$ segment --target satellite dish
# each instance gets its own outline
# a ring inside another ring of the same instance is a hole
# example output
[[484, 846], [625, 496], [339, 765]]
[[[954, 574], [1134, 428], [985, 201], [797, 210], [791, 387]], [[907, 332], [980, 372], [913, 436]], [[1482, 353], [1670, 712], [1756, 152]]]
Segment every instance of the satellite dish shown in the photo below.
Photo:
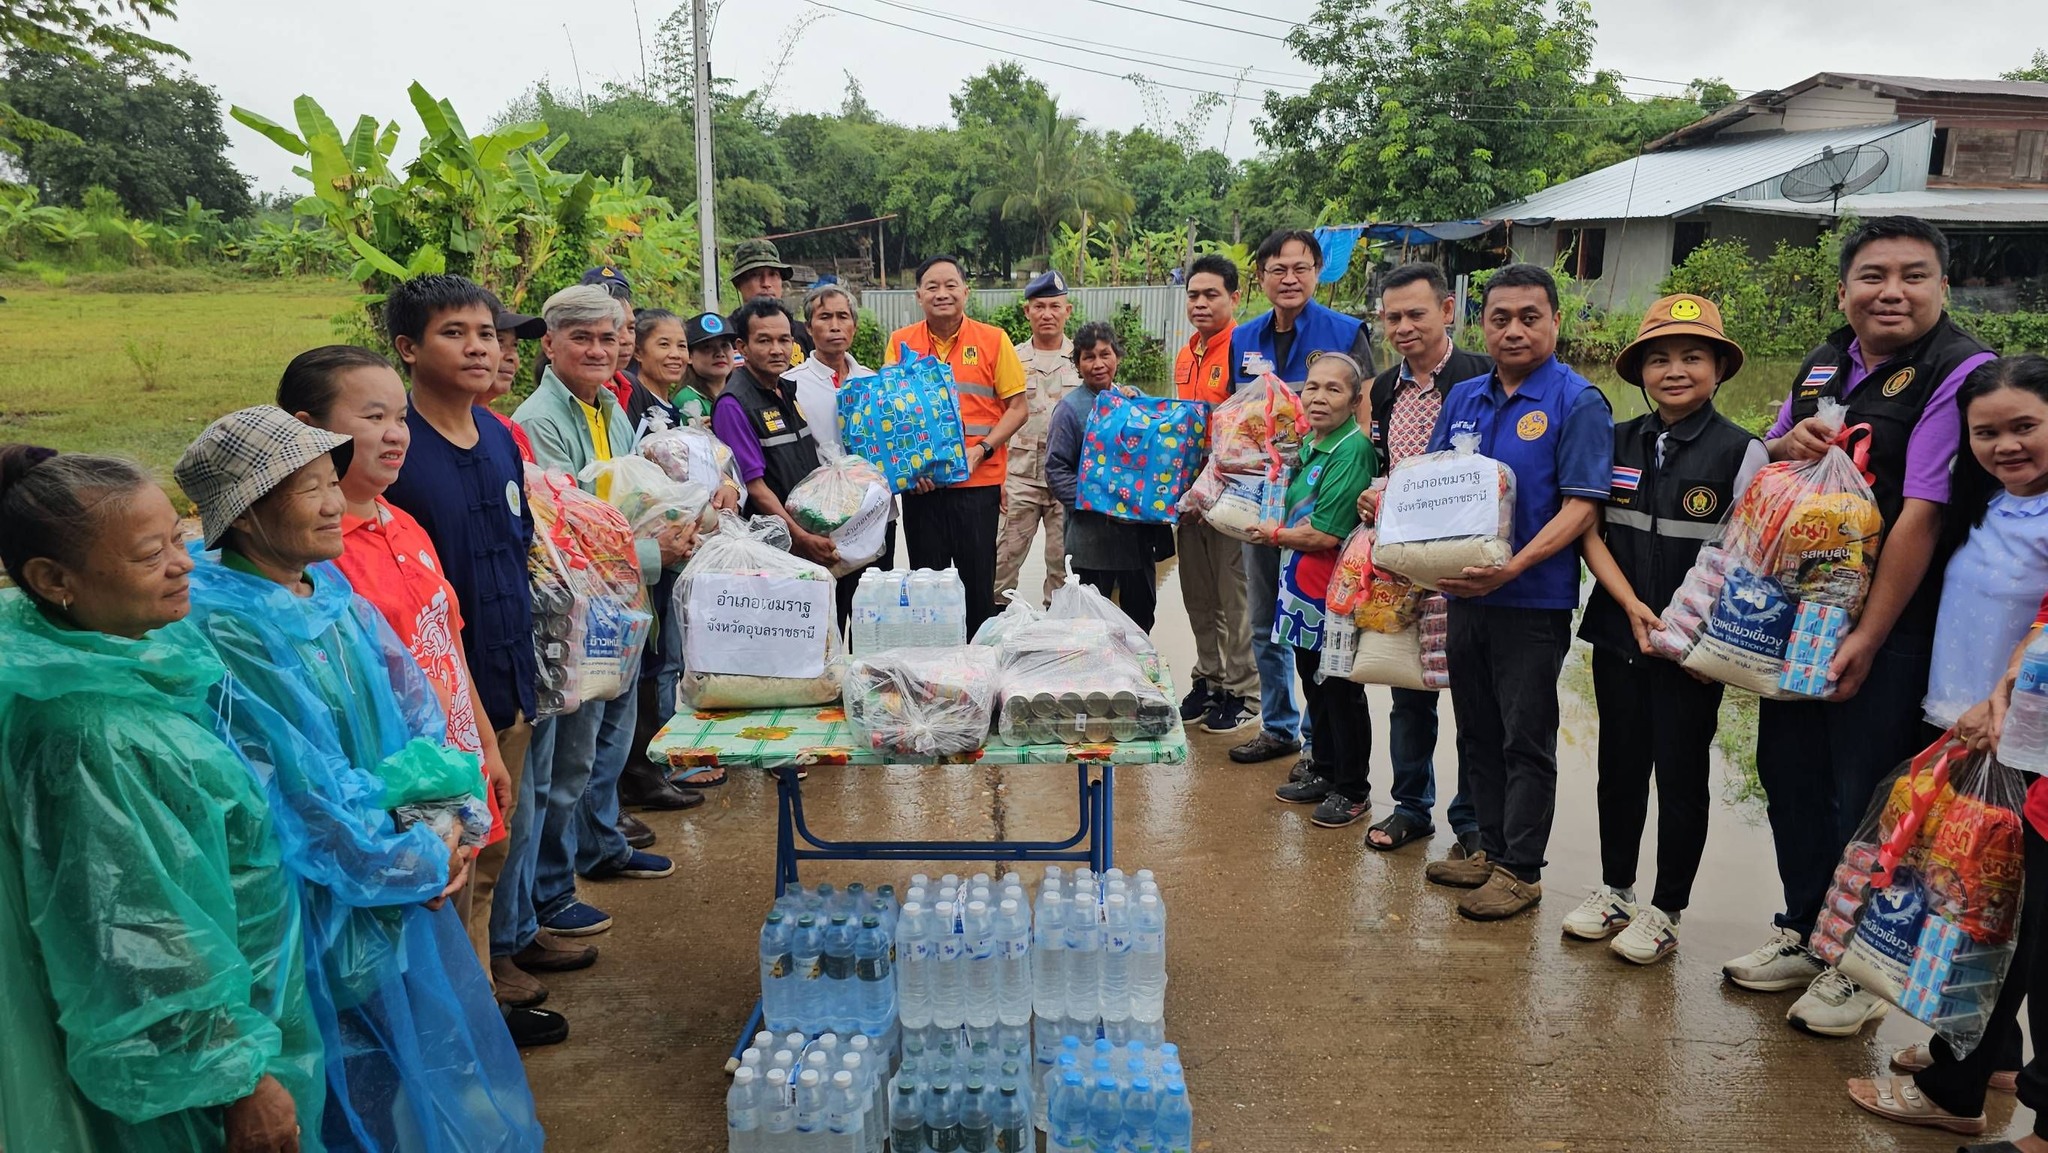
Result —
[[1818, 157], [1796, 167], [1781, 178], [1780, 193], [1786, 199], [1803, 203], [1829, 202], [1834, 213], [1841, 196], [1855, 193], [1868, 187], [1886, 170], [1890, 157], [1883, 149], [1873, 145], [1859, 145], [1842, 151], [1825, 146]]

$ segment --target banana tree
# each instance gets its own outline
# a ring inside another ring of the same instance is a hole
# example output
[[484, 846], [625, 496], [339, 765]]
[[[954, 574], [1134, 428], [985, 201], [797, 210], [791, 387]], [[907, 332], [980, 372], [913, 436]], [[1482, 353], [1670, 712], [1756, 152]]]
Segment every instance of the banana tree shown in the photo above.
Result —
[[[293, 204], [295, 215], [317, 218], [351, 242], [362, 241], [381, 252], [397, 245], [402, 240], [405, 195], [389, 161], [400, 136], [395, 120], [380, 128], [375, 119], [364, 114], [345, 138], [319, 102], [303, 94], [293, 103], [297, 132], [250, 110], [234, 105], [229, 112], [236, 120], [308, 162], [293, 171], [310, 182], [313, 191]], [[359, 261], [350, 276], [369, 288], [377, 269], [367, 261]]]
[[46, 241], [67, 224], [67, 214], [63, 208], [39, 204], [39, 191], [30, 186], [12, 195], [0, 194], [0, 243], [5, 245], [13, 258], [18, 261], [27, 258], [27, 246], [31, 240]]

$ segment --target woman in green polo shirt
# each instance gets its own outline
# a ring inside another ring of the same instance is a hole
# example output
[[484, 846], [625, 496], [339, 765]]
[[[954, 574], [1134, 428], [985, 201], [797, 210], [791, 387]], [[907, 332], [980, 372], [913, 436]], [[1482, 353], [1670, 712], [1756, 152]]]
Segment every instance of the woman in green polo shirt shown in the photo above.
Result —
[[1342, 828], [1369, 814], [1367, 768], [1372, 734], [1361, 686], [1339, 676], [1318, 683], [1326, 592], [1343, 542], [1358, 523], [1357, 500], [1376, 472], [1376, 452], [1354, 416], [1367, 379], [1359, 364], [1341, 352], [1314, 355], [1300, 394], [1312, 435], [1304, 445], [1286, 491], [1287, 521], [1260, 525], [1264, 537], [1283, 550], [1281, 579], [1272, 640], [1293, 645], [1310, 723], [1314, 734], [1312, 770], [1304, 779], [1283, 784], [1275, 793], [1284, 802], [1317, 805], [1310, 819], [1320, 827]]

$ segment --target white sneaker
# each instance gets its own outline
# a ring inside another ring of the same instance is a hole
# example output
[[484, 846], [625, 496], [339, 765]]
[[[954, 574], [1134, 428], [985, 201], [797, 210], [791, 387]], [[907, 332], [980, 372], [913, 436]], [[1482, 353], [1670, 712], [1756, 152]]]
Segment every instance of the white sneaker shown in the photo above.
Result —
[[1867, 1023], [1883, 1018], [1889, 1007], [1888, 1003], [1865, 991], [1834, 968], [1826, 967], [1813, 981], [1805, 994], [1798, 999], [1787, 1013], [1787, 1020], [1796, 1027], [1822, 1036], [1847, 1037], [1857, 1035]]
[[1723, 974], [1734, 984], [1753, 991], [1776, 992], [1798, 988], [1812, 982], [1826, 967], [1806, 948], [1805, 937], [1790, 929], [1778, 926], [1766, 943], [1750, 953], [1723, 964]]
[[1563, 931], [1572, 936], [1586, 940], [1602, 940], [1629, 925], [1636, 912], [1636, 905], [1624, 900], [1610, 887], [1603, 885], [1594, 889], [1585, 900], [1563, 920]]
[[1641, 908], [1623, 931], [1611, 941], [1610, 947], [1613, 952], [1627, 960], [1640, 965], [1654, 964], [1676, 950], [1678, 943], [1675, 925], [1667, 915], [1653, 905], [1648, 905]]

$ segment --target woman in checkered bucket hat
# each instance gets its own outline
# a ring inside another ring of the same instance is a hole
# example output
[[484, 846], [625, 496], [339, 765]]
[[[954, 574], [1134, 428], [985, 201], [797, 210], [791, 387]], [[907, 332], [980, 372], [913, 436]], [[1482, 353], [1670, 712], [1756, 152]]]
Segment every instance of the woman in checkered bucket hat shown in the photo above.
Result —
[[203, 529], [192, 581], [193, 618], [230, 672], [217, 723], [271, 793], [285, 862], [300, 879], [309, 979], [327, 1050], [326, 1143], [335, 1147], [456, 1153], [539, 1150], [543, 1139], [519, 1057], [449, 896], [462, 887], [473, 850], [490, 830], [477, 759], [447, 746], [444, 715], [431, 683], [375, 608], [355, 594], [332, 560], [342, 552], [340, 477], [350, 462], [352, 439], [306, 425], [279, 407], [261, 406], [233, 412], [209, 425], [178, 462], [174, 476], [198, 507]]

